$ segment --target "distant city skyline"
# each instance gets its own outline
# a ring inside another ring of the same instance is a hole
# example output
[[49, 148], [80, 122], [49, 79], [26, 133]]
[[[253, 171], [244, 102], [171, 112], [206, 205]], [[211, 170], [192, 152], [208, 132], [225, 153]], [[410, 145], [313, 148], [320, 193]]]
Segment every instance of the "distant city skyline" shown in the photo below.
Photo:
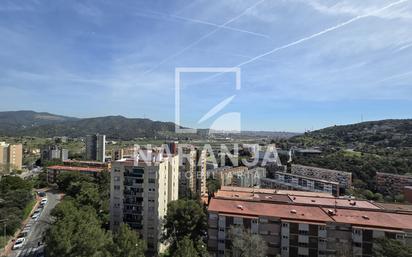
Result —
[[203, 74], [182, 77], [182, 126], [205, 129], [209, 123], [198, 124], [198, 120], [213, 106], [229, 96], [234, 95], [233, 100], [219, 114], [234, 111], [241, 113], [242, 130], [286, 131], [297, 132], [371, 120], [411, 118], [412, 102], [412, 1], [406, 0], [325, 1], [315, 0], [266, 1], [198, 0], [188, 3], [184, 1], [134, 1], [118, 2], [82, 1], [66, 2], [29, 0], [24, 2], [3, 1], [0, 10], [0, 111], [31, 110], [82, 118], [112, 115], [175, 122], [175, 67], [239, 67], [241, 71], [241, 91], [231, 92], [233, 77], [227, 75], [211, 77]]

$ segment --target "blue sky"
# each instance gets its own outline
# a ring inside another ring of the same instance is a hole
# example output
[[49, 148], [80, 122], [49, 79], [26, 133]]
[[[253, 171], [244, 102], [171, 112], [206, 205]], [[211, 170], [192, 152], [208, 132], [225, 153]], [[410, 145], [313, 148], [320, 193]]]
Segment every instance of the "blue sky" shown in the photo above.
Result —
[[216, 104], [233, 95], [233, 100], [215, 116], [231, 112], [241, 112], [242, 129], [253, 130], [299, 131], [355, 122], [390, 118], [411, 118], [412, 102], [412, 0], [341, 0], [255, 0], [129, 1], [2, 0], [0, 6], [0, 110], [17, 110], [28, 109], [80, 117], [123, 115], [127, 117], [147, 117], [155, 120], [175, 121], [175, 67], [239, 67], [241, 72], [241, 90], [235, 90], [234, 74], [182, 74], [181, 79], [181, 124], [192, 127], [207, 127], [214, 119], [198, 124], [199, 119]]

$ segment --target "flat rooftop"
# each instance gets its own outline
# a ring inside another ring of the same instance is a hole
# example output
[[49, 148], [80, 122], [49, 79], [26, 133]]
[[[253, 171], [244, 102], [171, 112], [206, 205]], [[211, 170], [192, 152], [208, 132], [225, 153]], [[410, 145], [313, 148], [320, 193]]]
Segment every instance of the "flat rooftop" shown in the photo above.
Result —
[[101, 172], [104, 170], [100, 168], [90, 167], [81, 167], [67, 166], [53, 165], [55, 166], [50, 166], [46, 168], [49, 169], [53, 170], [68, 171], [73, 171], [80, 172], [78, 171], [91, 172]]
[[291, 199], [293, 203], [300, 204], [312, 205], [325, 206], [330, 206], [334, 207], [334, 206], [342, 208], [342, 207], [346, 208], [365, 209], [381, 209], [381, 208], [372, 203], [365, 200], [344, 199], [340, 198], [327, 198], [319, 197], [297, 196], [292, 196]]
[[219, 190], [219, 191], [215, 193], [215, 198], [233, 199], [237, 199], [255, 201], [279, 202], [288, 203], [292, 203], [292, 202], [289, 196], [284, 194], [278, 194], [256, 193], [247, 192], [235, 191], [225, 191]]
[[220, 190], [220, 191], [239, 192], [259, 193], [268, 194], [280, 194], [298, 196], [305, 196], [320, 197], [335, 198], [332, 194], [320, 192], [311, 192], [303, 191], [285, 190], [271, 189], [257, 188], [247, 188], [243, 187], [227, 186], [222, 186]]

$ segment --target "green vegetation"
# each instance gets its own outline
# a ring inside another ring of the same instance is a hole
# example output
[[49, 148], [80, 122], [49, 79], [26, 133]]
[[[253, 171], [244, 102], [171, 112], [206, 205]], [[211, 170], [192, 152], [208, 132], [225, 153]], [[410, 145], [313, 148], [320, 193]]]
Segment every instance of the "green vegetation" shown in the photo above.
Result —
[[375, 240], [374, 249], [374, 255], [377, 257], [412, 257], [412, 247], [404, 244], [401, 242], [397, 240], [393, 239], [382, 238], [380, 239]]
[[318, 147], [323, 150], [323, 154], [319, 156], [297, 157], [292, 161], [297, 164], [307, 165], [340, 170], [351, 172], [353, 175], [353, 183], [356, 189], [352, 193], [363, 198], [380, 201], [395, 201], [399, 202], [404, 201], [400, 195], [383, 195], [376, 193], [375, 177], [377, 172], [381, 172], [397, 174], [412, 174], [412, 120], [383, 120], [385, 121], [367, 122], [343, 126], [336, 126], [311, 132], [286, 140], [280, 140], [277, 145], [286, 149], [293, 147]]
[[106, 137], [116, 140], [129, 140], [146, 137], [151, 138], [159, 137], [164, 138], [174, 134], [175, 124], [170, 122], [153, 121], [149, 119], [138, 119], [140, 118], [131, 119], [120, 116], [112, 116], [82, 119], [79, 119], [55, 115], [47, 113], [38, 113], [30, 111], [24, 111], [20, 112], [0, 112], [0, 134], [8, 136], [29, 136], [46, 138], [55, 136], [82, 137], [88, 134], [100, 133], [108, 136]]
[[[186, 199], [182, 199], [169, 203], [167, 213], [165, 217], [164, 231], [164, 241], [170, 244], [169, 251], [170, 256], [175, 256], [175, 254], [180, 254], [176, 256], [187, 256], [183, 254], [197, 252], [192, 256], [206, 256], [206, 247], [203, 241], [206, 234], [207, 226], [207, 218], [201, 203], [198, 201]], [[188, 241], [192, 242], [187, 252], [181, 247], [188, 246]]]
[[33, 199], [28, 203], [27, 203], [26, 207], [23, 210], [23, 219], [26, 219], [30, 214], [32, 210], [36, 203], [36, 201], [37, 200]]
[[10, 236], [14, 234], [16, 230], [20, 227], [22, 221], [28, 214], [31, 210], [33, 203], [34, 199], [32, 191], [32, 184], [18, 177], [12, 176], [3, 176], [0, 181], [0, 220], [5, 220], [6, 226], [6, 234]]
[[107, 257], [140, 256], [144, 256], [145, 245], [138, 235], [127, 226], [123, 225], [117, 233], [112, 234], [108, 229], [108, 193], [109, 183], [108, 174], [102, 174], [102, 177], [94, 179], [87, 176], [73, 173], [64, 173], [58, 176], [58, 188], [66, 194], [62, 202], [61, 201], [51, 213], [55, 220], [46, 234], [46, 238], [47, 256], [76, 257], [102, 256]]
[[229, 236], [231, 240], [231, 256], [242, 257], [247, 257], [251, 256], [260, 257], [265, 257], [267, 252], [267, 245], [265, 241], [257, 234], [253, 234], [249, 231], [247, 231], [239, 227], [231, 227], [229, 231]]

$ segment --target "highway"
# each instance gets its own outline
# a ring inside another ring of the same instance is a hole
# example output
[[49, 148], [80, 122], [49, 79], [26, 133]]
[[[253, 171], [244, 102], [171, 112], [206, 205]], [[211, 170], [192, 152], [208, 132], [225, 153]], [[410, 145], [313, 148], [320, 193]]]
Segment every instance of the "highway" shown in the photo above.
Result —
[[28, 224], [32, 224], [30, 233], [26, 238], [26, 240], [21, 249], [13, 250], [10, 257], [39, 257], [44, 256], [44, 252], [43, 237], [45, 232], [48, 228], [51, 222], [51, 218], [50, 214], [51, 210], [55, 207], [60, 200], [60, 195], [56, 193], [48, 192], [46, 194], [48, 201], [41, 213], [40, 218], [36, 221], [31, 219]]

